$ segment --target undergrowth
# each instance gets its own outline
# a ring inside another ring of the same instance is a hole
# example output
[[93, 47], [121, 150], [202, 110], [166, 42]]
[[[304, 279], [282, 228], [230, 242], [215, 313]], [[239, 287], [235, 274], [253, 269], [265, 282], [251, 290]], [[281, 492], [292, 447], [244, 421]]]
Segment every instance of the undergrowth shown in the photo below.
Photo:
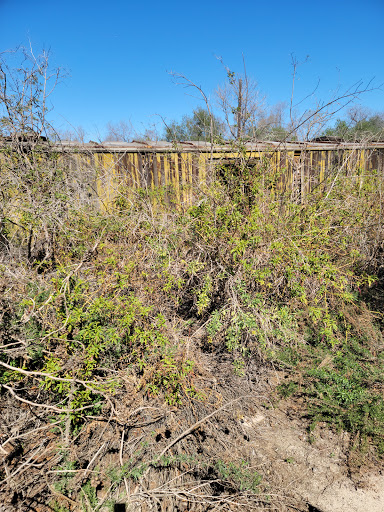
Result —
[[[289, 381], [279, 386], [279, 392], [284, 398], [299, 396], [305, 399], [307, 408], [306, 415], [310, 421], [309, 428], [311, 433], [319, 422], [335, 427], [339, 431], [351, 432], [354, 449], [368, 455], [371, 446], [376, 447], [376, 453], [380, 456], [384, 456], [384, 403], [383, 399], [384, 371], [384, 353], [380, 343], [376, 339], [372, 340], [351, 337], [348, 342], [339, 346], [337, 351], [325, 346], [304, 347], [300, 352], [295, 354], [295, 361], [290, 361], [292, 372]], [[287, 353], [278, 354], [283, 362], [287, 362]]]
[[[10, 238], [0, 266], [1, 306], [0, 326], [3, 342], [0, 359], [5, 365], [0, 372], [0, 381], [30, 400], [44, 400], [70, 413], [72, 427], [80, 425], [86, 414], [99, 414], [118, 393], [124, 379], [130, 378], [136, 393], [160, 397], [174, 407], [191, 400], [205, 400], [206, 389], [196, 386], [196, 378], [202, 370], [198, 351], [214, 355], [225, 353], [231, 357], [233, 372], [245, 377], [253, 361], [281, 366], [292, 373], [292, 381], [281, 393], [304, 396], [312, 422], [323, 421], [360, 436], [383, 452], [384, 418], [380, 313], [369, 310], [370, 292], [380, 293], [382, 259], [381, 176], [374, 174], [336, 172], [299, 201], [292, 191], [278, 192], [279, 175], [264, 160], [260, 165], [239, 167], [233, 180], [227, 168], [188, 208], [169, 207], [158, 189], [155, 208], [144, 190], [132, 195], [128, 207], [119, 200], [118, 207], [102, 212], [88, 208], [67, 209], [61, 222], [56, 224], [49, 258], [42, 252], [40, 259], [12, 261], [12, 240], [23, 240], [16, 225], [5, 222], [2, 236]], [[23, 391], [21, 383], [38, 379], [38, 386]]]

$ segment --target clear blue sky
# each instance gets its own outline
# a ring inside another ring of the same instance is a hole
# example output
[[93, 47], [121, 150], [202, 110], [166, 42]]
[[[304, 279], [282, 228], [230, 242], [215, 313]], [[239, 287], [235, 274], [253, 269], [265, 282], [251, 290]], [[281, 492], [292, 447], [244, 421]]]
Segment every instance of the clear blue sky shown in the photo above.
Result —
[[[167, 72], [172, 71], [183, 73], [200, 85], [212, 98], [217, 85], [225, 80], [225, 71], [215, 56], [222, 57], [227, 66], [237, 72], [242, 72], [242, 52], [245, 56], [248, 75], [257, 80], [260, 88], [270, 104], [289, 100], [292, 81], [291, 53], [301, 62], [309, 54], [309, 61], [300, 67], [296, 87], [296, 98], [303, 98], [320, 81], [317, 98], [328, 99], [338, 86], [344, 89], [359, 80], [366, 82], [373, 78], [376, 85], [384, 84], [384, 39], [383, 35], [384, 0], [326, 0], [318, 1], [245, 1], [211, 0], [190, 2], [180, 1], [110, 1], [68, 0], [61, 2], [42, 0], [0, 0], [0, 51], [31, 43], [36, 53], [42, 48], [51, 48], [51, 65], [64, 67], [70, 75], [57, 88], [52, 98], [55, 109], [52, 114], [55, 124], [65, 129], [65, 119], [75, 126], [82, 125], [90, 138], [96, 139], [98, 131], [102, 137], [108, 122], [131, 121], [138, 130], [154, 122], [161, 126], [158, 115], [168, 119], [179, 119], [201, 103], [181, 87], [175, 85]], [[384, 111], [384, 87], [361, 98], [363, 104], [375, 110]]]

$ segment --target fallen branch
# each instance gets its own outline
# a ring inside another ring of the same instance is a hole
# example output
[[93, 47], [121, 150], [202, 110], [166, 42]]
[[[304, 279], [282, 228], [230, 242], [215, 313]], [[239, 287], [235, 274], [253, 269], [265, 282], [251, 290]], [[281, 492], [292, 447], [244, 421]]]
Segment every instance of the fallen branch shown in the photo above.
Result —
[[210, 418], [214, 416], [229, 406], [236, 402], [246, 398], [254, 397], [254, 395], [244, 395], [228, 402], [222, 406], [195, 423], [189, 428], [183, 432], [175, 439], [170, 443], [168, 445], [161, 453], [158, 458], [160, 458], [173, 446], [182, 439], [191, 433], [199, 426]]
[[4, 384], [1, 385], [6, 389], [18, 400], [29, 405], [37, 407], [42, 407], [48, 409], [56, 411], [54, 412], [65, 413], [70, 413], [77, 412], [94, 407], [94, 405], [93, 404], [76, 409], [62, 409], [55, 406], [51, 406], [46, 404], [41, 404], [30, 401], [22, 398], [18, 395], [15, 392], [12, 388]]
[[115, 411], [114, 407], [110, 399], [102, 392], [89, 385], [95, 383], [92, 381], [84, 381], [79, 379], [73, 378], [65, 378], [57, 377], [51, 374], [42, 372], [33, 371], [29, 371], [16, 367], [12, 366], [0, 361], [0, 365], [10, 370], [23, 374], [27, 376], [39, 376], [47, 378], [47, 377], [53, 380], [63, 382], [67, 382], [80, 384], [94, 393], [103, 396], [107, 400], [111, 407], [113, 411]]

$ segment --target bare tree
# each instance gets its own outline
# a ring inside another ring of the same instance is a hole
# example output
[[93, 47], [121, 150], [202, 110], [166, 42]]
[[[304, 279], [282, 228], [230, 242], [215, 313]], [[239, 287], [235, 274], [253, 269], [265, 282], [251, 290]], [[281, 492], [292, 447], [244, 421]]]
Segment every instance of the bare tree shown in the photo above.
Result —
[[87, 133], [83, 127], [79, 125], [79, 126], [75, 127], [71, 126], [71, 128], [67, 129], [55, 129], [52, 135], [52, 139], [60, 141], [72, 141], [76, 142], [85, 143], [87, 138]]
[[[327, 100], [318, 100], [315, 95], [321, 81], [318, 80], [312, 91], [304, 97], [297, 100], [295, 98], [295, 86], [297, 78], [298, 68], [309, 60], [309, 55], [304, 61], [300, 62], [292, 54], [292, 83], [289, 113], [288, 137], [295, 136], [302, 140], [310, 140], [318, 135], [322, 134], [330, 121], [334, 119], [336, 114], [349, 108], [348, 113], [351, 123], [353, 118], [360, 119], [366, 115], [366, 111], [355, 105], [355, 102], [359, 101], [364, 94], [381, 88], [373, 84], [373, 79], [365, 83], [361, 80], [357, 81], [349, 87], [343, 90], [339, 86]], [[308, 100], [312, 100], [312, 107], [301, 110], [301, 106]]]
[[[46, 117], [52, 108], [49, 99], [57, 84], [64, 76], [60, 68], [52, 69], [49, 64], [49, 55], [44, 51], [37, 57], [31, 49], [20, 48], [15, 51], [3, 52], [0, 56], [0, 128], [2, 137], [2, 171], [0, 175], [0, 234], [2, 240], [6, 239], [8, 243], [4, 244], [9, 250], [9, 255], [15, 259], [16, 253], [30, 261], [46, 262], [54, 257], [54, 246], [55, 234], [62, 224], [71, 207], [80, 196], [80, 188], [84, 185], [85, 174], [67, 166], [64, 154], [59, 155], [51, 151], [52, 138], [57, 140], [58, 135]], [[84, 139], [84, 131], [79, 128], [77, 136]]]
[[50, 126], [47, 120], [47, 115], [52, 108], [50, 104], [49, 99], [58, 82], [63, 78], [64, 74], [61, 68], [51, 69], [49, 65], [49, 53], [44, 51], [36, 57], [32, 48], [28, 49], [21, 47], [16, 50], [1, 52], [0, 57], [0, 134], [11, 137], [13, 141], [28, 140], [35, 143], [42, 137], [47, 138]]
[[369, 118], [373, 116], [373, 112], [368, 108], [361, 105], [352, 105], [347, 111], [347, 121], [351, 124], [355, 125], [360, 122], [364, 121]]
[[153, 122], [146, 125], [143, 124], [140, 131], [133, 130], [132, 137], [135, 141], [150, 142], [155, 142], [161, 140], [161, 135], [158, 129], [158, 126], [156, 122]]
[[117, 142], [130, 142], [134, 137], [135, 131], [131, 122], [127, 121], [120, 120], [120, 121], [116, 123], [110, 122], [107, 125], [107, 133], [105, 137], [104, 136], [104, 141]]
[[266, 107], [264, 113], [260, 118], [256, 127], [254, 127], [254, 138], [258, 140], [266, 140], [281, 141], [286, 140], [287, 134], [288, 132], [286, 126], [286, 110], [287, 106], [285, 102], [280, 102], [270, 107]]
[[265, 98], [261, 95], [256, 81], [248, 77], [246, 70], [244, 58], [243, 60], [244, 70], [243, 75], [239, 75], [232, 71], [219, 59], [226, 71], [227, 75], [227, 80], [224, 85], [218, 87], [216, 93], [218, 106], [223, 113], [230, 133], [233, 138], [239, 141], [252, 138], [255, 134], [255, 130], [260, 120], [265, 116]]
[[208, 115], [209, 119], [209, 139], [205, 140], [210, 143], [210, 162], [212, 165], [213, 157], [214, 133], [214, 117], [209, 99], [203, 88], [201, 86], [194, 82], [183, 74], [175, 72], [170, 73], [173, 78], [176, 84], [181, 85], [186, 88], [191, 88], [196, 90], [199, 94], [201, 99], [204, 101]]

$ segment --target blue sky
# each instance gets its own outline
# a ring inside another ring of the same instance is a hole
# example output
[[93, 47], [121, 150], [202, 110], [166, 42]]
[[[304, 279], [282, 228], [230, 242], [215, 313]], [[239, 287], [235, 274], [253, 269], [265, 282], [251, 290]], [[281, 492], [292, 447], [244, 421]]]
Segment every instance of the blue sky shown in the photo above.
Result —
[[[69, 76], [57, 87], [52, 98], [54, 109], [51, 115], [55, 125], [62, 129], [82, 125], [91, 140], [103, 136], [107, 122], [130, 121], [138, 131], [155, 122], [161, 131], [161, 116], [167, 120], [179, 119], [201, 103], [190, 91], [174, 84], [168, 72], [173, 71], [183, 73], [203, 88], [213, 101], [216, 86], [225, 81], [225, 71], [216, 57], [220, 56], [229, 68], [236, 72], [242, 72], [242, 53], [245, 58], [248, 75], [257, 81], [269, 104], [289, 100], [292, 86], [291, 53], [300, 61], [309, 60], [299, 68], [295, 89], [296, 99], [301, 99], [311, 92], [320, 79], [315, 99], [327, 100], [337, 88], [343, 90], [360, 80], [366, 83], [373, 78], [376, 86], [384, 83], [384, 39], [383, 34], [384, 0], [324, 0], [320, 2], [304, 1], [211, 1], [180, 2], [172, 1], [92, 1], [0, 0], [0, 51], [31, 43], [36, 54], [43, 48], [51, 50], [51, 65], [64, 67]], [[381, 90], [365, 95], [362, 99], [363, 104], [375, 110], [384, 111], [384, 85]]]

